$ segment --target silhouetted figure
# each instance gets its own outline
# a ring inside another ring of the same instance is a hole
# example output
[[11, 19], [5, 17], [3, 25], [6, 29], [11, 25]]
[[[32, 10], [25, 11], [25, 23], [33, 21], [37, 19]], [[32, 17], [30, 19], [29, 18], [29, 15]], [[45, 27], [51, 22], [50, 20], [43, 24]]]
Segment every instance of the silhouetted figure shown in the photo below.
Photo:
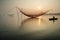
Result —
[[53, 15], [53, 18], [49, 18], [49, 20], [55, 22], [55, 20], [58, 20], [58, 18], [55, 18]]

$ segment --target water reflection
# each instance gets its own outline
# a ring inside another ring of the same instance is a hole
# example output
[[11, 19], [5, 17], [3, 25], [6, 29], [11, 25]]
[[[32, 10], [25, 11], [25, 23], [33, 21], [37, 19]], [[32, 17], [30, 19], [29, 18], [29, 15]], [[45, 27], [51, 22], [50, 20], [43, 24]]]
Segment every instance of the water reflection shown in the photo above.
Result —
[[47, 23], [45, 19], [43, 18], [29, 18], [24, 20], [23, 20], [21, 24], [21, 28], [24, 27], [40, 27], [43, 23], [43, 25]]
[[[50, 21], [45, 18], [27, 18], [29, 19], [24, 19], [26, 20], [22, 21], [20, 29], [20, 33], [18, 34], [25, 36], [23, 37], [28, 38], [32, 39], [30, 38], [34, 39], [36, 38], [39, 39], [43, 39], [49, 37], [50, 39], [50, 37], [54, 37], [56, 34], [56, 30], [59, 28], [54, 24], [53, 24], [50, 22], [48, 22]], [[54, 27], [54, 25], [55, 25], [55, 26]], [[54, 36], [52, 36], [52, 35], [53, 35]]]
[[33, 24], [36, 23], [40, 25], [40, 23], [42, 23], [46, 22], [46, 20], [42, 18], [30, 18], [23, 20], [21, 24], [22, 24], [22, 27], [25, 23], [29, 23], [28, 22]]

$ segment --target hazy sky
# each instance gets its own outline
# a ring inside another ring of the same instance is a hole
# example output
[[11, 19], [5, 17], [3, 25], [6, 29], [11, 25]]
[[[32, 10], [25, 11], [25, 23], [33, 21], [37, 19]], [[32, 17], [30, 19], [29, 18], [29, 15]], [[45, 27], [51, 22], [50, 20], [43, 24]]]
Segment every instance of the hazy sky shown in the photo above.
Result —
[[34, 8], [47, 9], [53, 9], [52, 12], [60, 12], [60, 0], [0, 0], [0, 3], [1, 7], [0, 7], [2, 12], [8, 11], [8, 10], [17, 6], [17, 7], [22, 8], [20, 7], [25, 8]]

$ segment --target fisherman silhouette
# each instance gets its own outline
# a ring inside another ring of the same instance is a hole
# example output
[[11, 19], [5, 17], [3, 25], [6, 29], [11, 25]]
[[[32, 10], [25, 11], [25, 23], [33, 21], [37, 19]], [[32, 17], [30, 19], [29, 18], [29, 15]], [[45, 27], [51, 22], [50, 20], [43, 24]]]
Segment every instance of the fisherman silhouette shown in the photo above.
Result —
[[53, 18], [49, 18], [49, 20], [55, 22], [55, 20], [59, 20], [58, 19], [57, 17], [56, 19], [54, 15]]

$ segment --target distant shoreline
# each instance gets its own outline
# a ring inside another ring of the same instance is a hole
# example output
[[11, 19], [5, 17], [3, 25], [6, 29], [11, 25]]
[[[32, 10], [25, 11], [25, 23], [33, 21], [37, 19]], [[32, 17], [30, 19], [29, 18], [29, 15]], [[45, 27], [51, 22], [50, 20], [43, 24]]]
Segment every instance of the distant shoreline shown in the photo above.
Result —
[[44, 14], [47, 15], [60, 15], [60, 14]]
[[60, 13], [50, 14], [51, 13], [47, 14], [44, 15], [60, 15]]

